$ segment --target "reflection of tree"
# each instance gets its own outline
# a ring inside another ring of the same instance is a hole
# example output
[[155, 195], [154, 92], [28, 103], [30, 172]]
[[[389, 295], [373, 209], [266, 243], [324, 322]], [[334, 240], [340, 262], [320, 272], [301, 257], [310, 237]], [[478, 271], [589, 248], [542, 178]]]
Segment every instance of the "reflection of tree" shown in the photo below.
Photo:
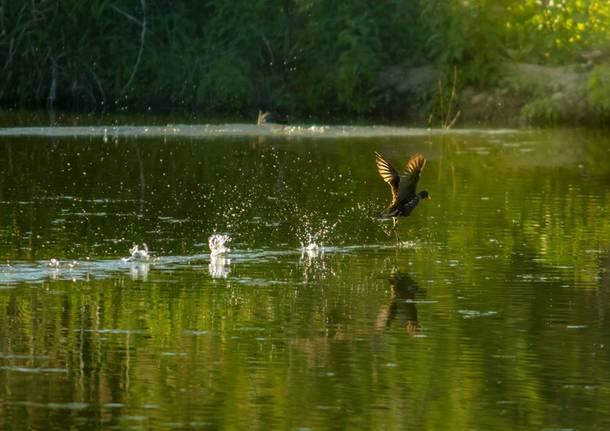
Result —
[[606, 326], [608, 323], [608, 318], [610, 315], [610, 253], [607, 253], [601, 256], [599, 260], [599, 278], [598, 289], [596, 290], [594, 295], [591, 295], [590, 301], [592, 301], [598, 310], [598, 317], [600, 325]]
[[416, 332], [420, 329], [420, 324], [418, 320], [417, 309], [414, 302], [415, 294], [420, 291], [417, 283], [406, 273], [395, 271], [390, 275], [389, 280], [392, 290], [392, 295], [390, 303], [381, 308], [376, 319], [376, 330], [380, 331], [390, 327], [396, 319], [399, 325], [412, 334]]

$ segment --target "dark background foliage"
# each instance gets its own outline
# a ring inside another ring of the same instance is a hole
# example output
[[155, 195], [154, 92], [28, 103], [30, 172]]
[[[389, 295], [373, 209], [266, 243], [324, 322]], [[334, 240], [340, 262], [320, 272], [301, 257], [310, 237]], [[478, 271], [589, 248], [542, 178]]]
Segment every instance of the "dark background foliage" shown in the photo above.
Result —
[[505, 61], [526, 61], [553, 64], [580, 61], [583, 51], [607, 47], [610, 6], [601, 0], [542, 2], [531, 0], [517, 3], [504, 0], [410, 0], [352, 0], [339, 2], [328, 0], [233, 0], [177, 1], [159, 0], [0, 0], [0, 107], [38, 108], [47, 105], [75, 110], [116, 111], [184, 111], [249, 118], [257, 109], [268, 109], [296, 118], [348, 117], [353, 118], [397, 118], [411, 105], [423, 103], [425, 96], [407, 98], [382, 92], [378, 77], [385, 67], [399, 66], [405, 68], [431, 64], [449, 79], [455, 67], [459, 70], [459, 86], [468, 85], [483, 88], [498, 84]]

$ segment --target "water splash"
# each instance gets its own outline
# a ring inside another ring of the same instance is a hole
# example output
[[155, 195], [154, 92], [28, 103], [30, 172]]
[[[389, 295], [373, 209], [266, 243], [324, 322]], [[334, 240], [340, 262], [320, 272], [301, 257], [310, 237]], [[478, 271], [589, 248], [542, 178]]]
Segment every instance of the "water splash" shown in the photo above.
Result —
[[300, 239], [302, 252], [307, 254], [309, 256], [313, 255], [316, 256], [324, 252], [323, 243], [331, 237], [332, 233], [338, 222], [330, 224], [326, 220], [322, 220], [317, 226], [313, 226], [309, 219], [306, 218], [303, 224], [298, 229], [297, 234]]
[[230, 252], [230, 248], [228, 248], [229, 243], [231, 240], [230, 236], [226, 234], [212, 234], [208, 239], [208, 243], [211, 253], [210, 257], [214, 257], [227, 254]]
[[322, 279], [335, 275], [335, 271], [325, 257], [325, 250], [314, 241], [301, 249], [301, 254], [299, 262], [299, 265], [302, 271], [305, 282]]
[[415, 240], [408, 240], [404, 241], [399, 241], [396, 245], [400, 248], [407, 249], [417, 249], [419, 246], [417, 241]]
[[[209, 259], [209, 273], [212, 278], [227, 278], [231, 270], [231, 260], [226, 253], [214, 256], [205, 254], [162, 256], [153, 256], [147, 261], [140, 261], [127, 258], [94, 259], [85, 257], [77, 261], [52, 260], [52, 266], [50, 260], [30, 261], [13, 261], [0, 264], [0, 289], [10, 289], [21, 283], [39, 283], [50, 280], [89, 281], [116, 277], [122, 274], [130, 275], [133, 280], [148, 281], [153, 268], [159, 272], [179, 270], [192, 267], [194, 263]], [[236, 252], [234, 256], [240, 263], [261, 264], [284, 259], [290, 260], [297, 258], [298, 268], [303, 271], [306, 281], [310, 279], [319, 279], [335, 275], [333, 256], [360, 253], [367, 250], [391, 250], [395, 248], [395, 244], [381, 244], [346, 246], [323, 246], [317, 243], [302, 248], [282, 249], [260, 249]], [[242, 281], [247, 282], [246, 278], [240, 277]], [[272, 283], [279, 282], [275, 279]]]
[[228, 246], [231, 239], [229, 235], [225, 234], [213, 234], [208, 239], [208, 243], [210, 250], [210, 263], [208, 267], [209, 274], [213, 278], [227, 278], [230, 271], [230, 266], [231, 261], [227, 255], [231, 251]]
[[308, 258], [312, 259], [316, 258], [320, 256], [320, 254], [323, 254], [324, 252], [323, 248], [310, 238], [310, 243], [306, 246], [302, 246], [302, 258], [305, 254], [309, 257]]
[[79, 265], [79, 261], [60, 261], [59, 259], [53, 258], [49, 260], [48, 265], [51, 268], [57, 269], [62, 268], [67, 268], [71, 269]]
[[152, 255], [149, 252], [147, 244], [143, 243], [141, 249], [139, 245], [135, 244], [129, 250], [130, 256], [126, 258], [122, 258], [122, 261], [126, 262], [133, 261], [148, 261], [152, 259]]
[[325, 252], [334, 250], [328, 247], [323, 244], [332, 237], [332, 233], [338, 222], [333, 223], [329, 223], [324, 219], [314, 227], [308, 218], [305, 221], [300, 227], [302, 232], [299, 236], [301, 239], [301, 249], [300, 265], [302, 269], [305, 282], [322, 279], [331, 276], [335, 274], [334, 269], [330, 266], [325, 257]]
[[463, 310], [458, 310], [458, 313], [463, 316], [461, 317], [464, 319], [470, 319], [480, 317], [494, 316], [498, 314], [498, 312], [493, 310], [486, 311], [482, 311], [466, 309], [461, 309]]

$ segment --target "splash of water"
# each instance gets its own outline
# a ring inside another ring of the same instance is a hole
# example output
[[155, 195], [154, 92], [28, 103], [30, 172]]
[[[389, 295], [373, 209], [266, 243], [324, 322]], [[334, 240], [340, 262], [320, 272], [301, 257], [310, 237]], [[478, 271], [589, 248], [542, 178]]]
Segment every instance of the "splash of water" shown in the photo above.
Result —
[[53, 258], [49, 260], [48, 265], [51, 268], [57, 269], [62, 268], [67, 268], [71, 269], [79, 265], [79, 262], [75, 261], [60, 261], [59, 259]]
[[337, 224], [337, 222], [330, 224], [323, 219], [317, 227], [312, 226], [309, 220], [306, 218], [304, 222], [301, 226], [298, 235], [301, 239], [301, 251], [309, 257], [317, 257], [320, 253], [324, 251], [323, 246], [324, 241], [331, 236], [333, 230]]
[[210, 276], [213, 278], [227, 278], [230, 271], [230, 264], [231, 262], [227, 255], [231, 251], [228, 246], [231, 239], [229, 235], [225, 234], [213, 234], [208, 239], [208, 243], [210, 250], [210, 263], [208, 268]]
[[329, 265], [324, 256], [325, 252], [324, 242], [331, 238], [332, 233], [338, 222], [330, 224], [326, 220], [322, 220], [314, 226], [307, 217], [304, 222], [300, 227], [301, 249], [300, 265], [302, 269], [305, 281], [316, 280], [322, 279], [333, 275], [334, 271]]
[[321, 246], [314, 242], [310, 242], [305, 249], [305, 251], [310, 252], [318, 252], [321, 250]]
[[310, 259], [314, 259], [318, 257], [324, 253], [323, 249], [321, 244], [319, 244], [315, 241], [314, 237], [310, 235], [308, 239], [307, 244], [301, 243], [301, 259], [306, 255]]
[[212, 234], [208, 239], [208, 244], [211, 252], [210, 256], [214, 257], [227, 254], [230, 252], [230, 248], [228, 248], [229, 243], [231, 240], [230, 236], [226, 234]]
[[414, 240], [404, 240], [406, 241], [402, 241], [398, 242], [397, 247], [400, 248], [410, 249], [414, 249], [418, 248], [418, 242]]
[[143, 243], [141, 249], [139, 245], [135, 244], [129, 250], [130, 256], [126, 258], [122, 258], [122, 261], [126, 262], [133, 261], [149, 261], [152, 257], [149, 251], [147, 244]]

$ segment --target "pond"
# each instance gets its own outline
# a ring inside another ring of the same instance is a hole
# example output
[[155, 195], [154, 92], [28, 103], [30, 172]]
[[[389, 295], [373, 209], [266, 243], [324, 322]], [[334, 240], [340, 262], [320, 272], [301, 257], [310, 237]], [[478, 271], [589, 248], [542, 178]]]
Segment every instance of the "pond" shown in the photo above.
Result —
[[[0, 129], [0, 427], [4, 429], [444, 429], [561, 429], [610, 429], [610, 136], [601, 132], [577, 130], [466, 130], [446, 132], [387, 128], [281, 127], [219, 126], [199, 126]], [[391, 221], [376, 218], [390, 200], [389, 189], [375, 170], [375, 150], [401, 170], [410, 154], [421, 153], [428, 160], [418, 185], [432, 196], [398, 224], [399, 242], [393, 235]], [[221, 259], [211, 257], [207, 239], [214, 234], [229, 234], [231, 251]], [[151, 259], [128, 260], [133, 244], [149, 246]]]

